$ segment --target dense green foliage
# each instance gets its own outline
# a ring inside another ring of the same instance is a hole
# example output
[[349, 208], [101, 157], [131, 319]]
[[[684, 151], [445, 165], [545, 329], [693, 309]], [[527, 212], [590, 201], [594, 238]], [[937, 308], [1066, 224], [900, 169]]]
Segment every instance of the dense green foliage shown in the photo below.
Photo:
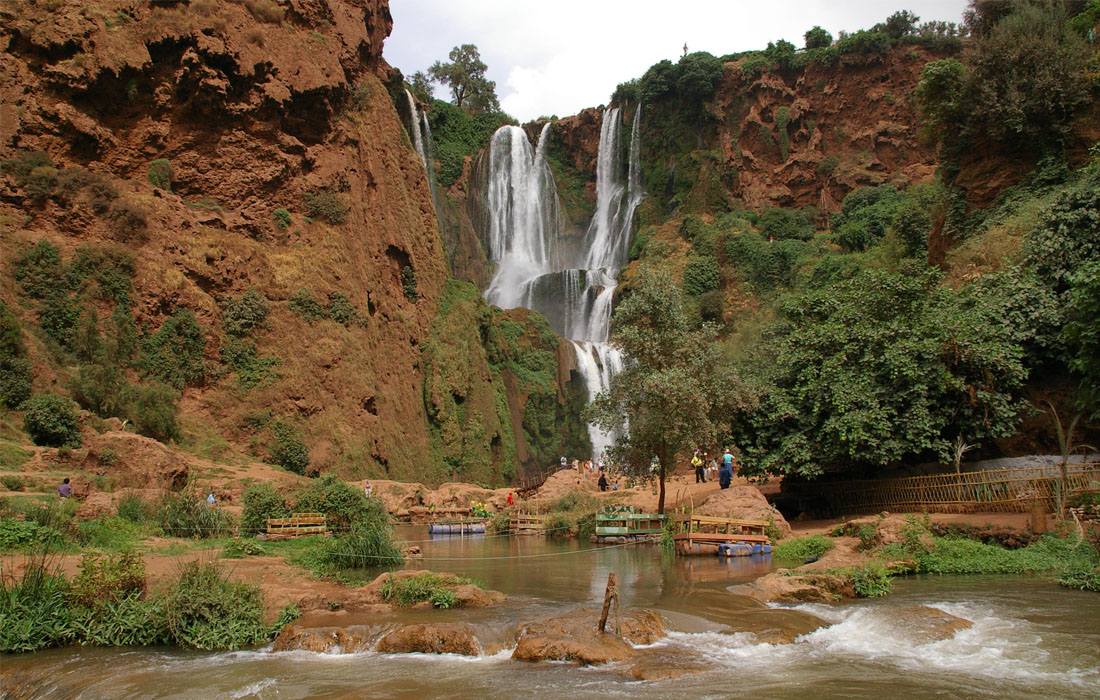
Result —
[[16, 408], [31, 395], [33, 375], [31, 364], [25, 356], [26, 352], [21, 325], [18, 319], [9, 306], [0, 300], [0, 404], [9, 408]]
[[75, 404], [70, 399], [52, 394], [43, 394], [30, 397], [21, 407], [24, 413], [24, 428], [35, 444], [53, 447], [79, 447], [82, 443]]
[[279, 518], [291, 516], [291, 512], [284, 498], [270, 482], [260, 482], [245, 489], [243, 493], [243, 508], [241, 516], [241, 531], [245, 534], [254, 534], [264, 531], [268, 518]]
[[436, 172], [437, 182], [444, 187], [450, 186], [461, 176], [466, 156], [472, 156], [487, 145], [493, 133], [500, 127], [507, 124], [517, 124], [514, 119], [499, 110], [472, 115], [460, 108], [440, 100], [435, 100], [431, 105], [428, 115], [433, 144], [432, 152], [436, 160]]
[[270, 640], [284, 625], [288, 616], [284, 614], [273, 627], [264, 623], [264, 610], [258, 586], [230, 581], [225, 570], [214, 562], [190, 562], [183, 564], [177, 577], [160, 590], [145, 592], [141, 558], [126, 554], [110, 559], [84, 558], [80, 573], [71, 582], [62, 574], [49, 570], [41, 559], [32, 560], [18, 578], [6, 575], [0, 579], [0, 616], [6, 623], [0, 627], [0, 652], [28, 652], [72, 643], [103, 646], [156, 645], [170, 644], [207, 650], [234, 649], [259, 645]]
[[206, 340], [203, 330], [189, 309], [177, 308], [162, 324], [160, 328], [143, 342], [140, 364], [148, 374], [179, 390], [187, 386], [201, 385], [205, 381], [206, 373], [204, 358]]
[[173, 178], [173, 169], [169, 160], [165, 159], [158, 159], [151, 162], [148, 171], [148, 178], [149, 182], [159, 189], [171, 192], [171, 185]]
[[222, 537], [232, 533], [234, 525], [233, 517], [224, 511], [209, 505], [201, 494], [191, 491], [178, 494], [166, 494], [156, 506], [156, 520], [165, 533], [174, 536], [200, 539]]
[[254, 287], [250, 287], [246, 292], [239, 297], [233, 299], [227, 304], [222, 320], [222, 328], [228, 334], [239, 337], [247, 336], [253, 331], [264, 327], [269, 311], [268, 301]]
[[867, 271], [823, 291], [810, 291], [781, 302], [781, 317], [758, 352], [763, 361], [755, 376], [765, 377], [760, 408], [739, 430], [744, 472], [797, 472], [810, 477], [836, 465], [883, 465], [893, 460], [947, 455], [948, 446], [959, 434], [972, 441], [1012, 434], [1021, 408], [1017, 393], [1026, 377], [1021, 348], [1013, 343], [1002, 319], [985, 316], [988, 309], [963, 303], [958, 294], [937, 285], [937, 274], [914, 264], [896, 273]]
[[472, 580], [463, 577], [445, 578], [429, 572], [413, 576], [397, 578], [391, 575], [383, 582], [380, 593], [384, 600], [398, 606], [405, 607], [424, 601], [430, 602], [433, 607], [444, 609], [456, 607], [458, 603], [453, 590], [458, 586], [473, 584]]
[[292, 424], [282, 421], [277, 421], [271, 427], [273, 441], [269, 447], [273, 462], [292, 472], [304, 475], [310, 464], [308, 448], [304, 445], [304, 436], [301, 430]]
[[786, 540], [774, 546], [772, 552], [773, 559], [803, 560], [813, 557], [820, 557], [835, 547], [832, 539], [823, 535], [814, 535]]

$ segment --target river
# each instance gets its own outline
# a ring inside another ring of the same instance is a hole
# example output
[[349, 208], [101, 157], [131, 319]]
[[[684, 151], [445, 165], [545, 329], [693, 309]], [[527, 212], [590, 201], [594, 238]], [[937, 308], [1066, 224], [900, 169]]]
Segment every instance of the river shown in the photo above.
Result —
[[[15, 697], [72, 698], [322, 698], [329, 699], [372, 698], [665, 698], [669, 697], [781, 699], [806, 698], [1100, 698], [1100, 595], [1069, 590], [1041, 580], [1007, 576], [969, 577], [913, 577], [894, 580], [894, 593], [882, 599], [772, 607], [762, 613], [726, 589], [772, 570], [776, 566], [764, 558], [668, 557], [655, 545], [602, 547], [572, 541], [484, 536], [430, 539], [424, 526], [401, 526], [402, 537], [422, 541], [425, 559], [414, 566], [464, 574], [510, 596], [506, 604], [492, 609], [401, 613], [402, 620], [466, 620], [477, 626], [487, 652], [479, 657], [252, 651], [209, 653], [163, 649], [68, 648], [2, 658], [4, 691]], [[649, 648], [669, 664], [703, 662], [707, 670], [671, 680], [639, 681], [626, 674], [622, 663], [600, 667], [514, 662], [509, 658], [516, 621], [601, 602], [607, 574], [615, 571], [623, 605], [650, 608], [662, 613], [671, 634]], [[769, 617], [765, 624], [782, 627], [789, 609], [812, 613], [832, 623], [785, 645], [758, 644], [745, 622]], [[973, 626], [936, 642], [911, 633], [899, 612], [916, 605], [931, 606], [972, 621]]]

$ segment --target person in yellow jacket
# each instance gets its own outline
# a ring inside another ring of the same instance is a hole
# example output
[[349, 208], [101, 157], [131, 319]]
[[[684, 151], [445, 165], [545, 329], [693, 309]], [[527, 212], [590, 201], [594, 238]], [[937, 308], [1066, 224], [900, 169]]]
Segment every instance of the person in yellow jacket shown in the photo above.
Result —
[[704, 465], [705, 463], [697, 449], [692, 456], [691, 463], [695, 469], [696, 483], [705, 483], [706, 481], [704, 470]]

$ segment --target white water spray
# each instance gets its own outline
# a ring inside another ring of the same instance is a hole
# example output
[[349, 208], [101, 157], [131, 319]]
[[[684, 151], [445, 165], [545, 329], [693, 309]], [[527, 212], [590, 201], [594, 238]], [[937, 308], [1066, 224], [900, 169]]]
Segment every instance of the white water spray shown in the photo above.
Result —
[[[425, 167], [427, 169], [427, 158], [424, 141], [421, 131], [419, 115], [415, 100], [407, 88], [405, 92], [410, 113], [410, 117], [409, 132], [413, 139], [413, 143], [416, 151]], [[424, 125], [426, 126], [427, 122], [425, 118]]]
[[[497, 265], [497, 271], [485, 294], [487, 301], [503, 308], [528, 307], [543, 313], [556, 332], [573, 341], [578, 369], [585, 382], [590, 400], [609, 387], [611, 377], [624, 366], [621, 351], [607, 343], [611, 316], [611, 304], [620, 268], [627, 260], [634, 212], [643, 195], [638, 167], [640, 107], [633, 122], [626, 166], [622, 156], [620, 109], [612, 107], [603, 114], [597, 165], [597, 206], [579, 252], [561, 236], [562, 216], [553, 177], [544, 155], [550, 123], [545, 124], [534, 149], [520, 127], [504, 126], [493, 135], [490, 145], [488, 204], [490, 224], [488, 235], [490, 257]], [[588, 426], [595, 457], [604, 453], [616, 436]]]

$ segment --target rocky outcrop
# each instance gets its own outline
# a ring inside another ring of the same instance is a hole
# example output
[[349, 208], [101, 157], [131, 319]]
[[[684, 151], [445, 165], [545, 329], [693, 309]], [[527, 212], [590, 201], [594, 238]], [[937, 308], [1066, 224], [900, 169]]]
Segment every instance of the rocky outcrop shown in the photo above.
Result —
[[[621, 637], [610, 631], [601, 633], [597, 629], [599, 611], [592, 609], [581, 609], [562, 615], [552, 615], [519, 626], [517, 645], [512, 655], [513, 660], [538, 661], [554, 660], [575, 662], [583, 665], [607, 663], [626, 659], [636, 655], [631, 644], [650, 644], [666, 636], [660, 615], [650, 611], [634, 610], [621, 614]], [[613, 617], [608, 623], [609, 630], [614, 627]]]
[[695, 509], [695, 514], [706, 516], [761, 521], [771, 520], [781, 533], [781, 537], [789, 537], [792, 529], [780, 512], [768, 503], [767, 499], [755, 486], [743, 484], [733, 486], [712, 494]]
[[960, 631], [973, 627], [973, 622], [930, 606], [916, 605], [899, 607], [890, 609], [889, 624], [897, 629], [898, 635], [910, 640], [915, 644], [924, 644], [952, 638]]
[[435, 654], [448, 653], [475, 656], [480, 653], [481, 645], [475, 637], [470, 626], [462, 623], [435, 623], [407, 625], [389, 632], [378, 641], [375, 650], [382, 653], [431, 653]]

